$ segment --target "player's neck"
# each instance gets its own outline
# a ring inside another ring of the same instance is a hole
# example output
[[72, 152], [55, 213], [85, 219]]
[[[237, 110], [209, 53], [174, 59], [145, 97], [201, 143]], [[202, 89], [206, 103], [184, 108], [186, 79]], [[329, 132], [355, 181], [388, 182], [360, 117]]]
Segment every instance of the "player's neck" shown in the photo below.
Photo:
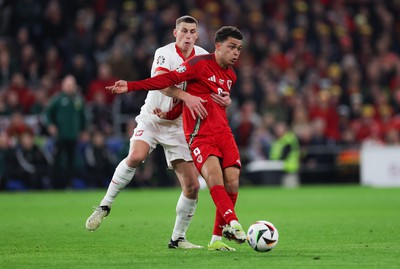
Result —
[[193, 48], [190, 50], [185, 51], [181, 50], [181, 52], [185, 60], [186, 60], [191, 56], [192, 52], [192, 50], [195, 48]]
[[215, 60], [219, 66], [223, 69], [229, 68], [228, 67], [229, 65], [225, 63], [224, 62], [221, 58], [222, 57], [218, 57], [217, 54], [214, 54], [215, 58]]

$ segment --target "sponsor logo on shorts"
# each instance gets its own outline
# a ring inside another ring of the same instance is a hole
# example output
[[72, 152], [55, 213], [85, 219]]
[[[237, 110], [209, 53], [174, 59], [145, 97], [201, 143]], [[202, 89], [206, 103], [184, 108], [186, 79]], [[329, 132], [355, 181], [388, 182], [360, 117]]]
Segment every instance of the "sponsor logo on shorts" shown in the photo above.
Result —
[[138, 130], [135, 132], [135, 136], [141, 136], [142, 135], [144, 131], [142, 130]]

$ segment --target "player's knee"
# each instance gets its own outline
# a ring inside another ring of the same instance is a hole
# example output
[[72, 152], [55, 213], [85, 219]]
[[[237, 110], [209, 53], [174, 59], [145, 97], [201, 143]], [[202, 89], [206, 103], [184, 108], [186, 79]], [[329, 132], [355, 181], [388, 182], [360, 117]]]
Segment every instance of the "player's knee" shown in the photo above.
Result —
[[128, 166], [136, 168], [137, 167], [145, 160], [146, 156], [146, 155], [138, 153], [134, 151], [130, 153], [126, 159], [127, 164]]
[[228, 192], [237, 192], [239, 187], [239, 180], [237, 179], [230, 179], [232, 180], [227, 180], [224, 182], [225, 188], [227, 191]]
[[190, 180], [192, 181], [187, 180], [183, 186], [182, 186], [184, 194], [189, 198], [194, 199], [196, 199], [200, 188], [200, 185], [196, 177], [196, 180]]

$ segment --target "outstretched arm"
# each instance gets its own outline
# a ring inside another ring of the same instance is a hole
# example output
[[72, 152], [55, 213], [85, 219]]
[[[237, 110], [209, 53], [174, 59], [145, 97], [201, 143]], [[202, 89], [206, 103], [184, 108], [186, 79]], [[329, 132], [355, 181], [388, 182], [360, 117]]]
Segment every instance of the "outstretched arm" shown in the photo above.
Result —
[[162, 89], [166, 88], [173, 85], [178, 84], [184, 80], [181, 81], [182, 77], [180, 77], [174, 72], [173, 71], [143, 80], [135, 81], [129, 81], [121, 80], [117, 81], [114, 85], [105, 87], [110, 91], [114, 94], [118, 94], [125, 93], [131, 91], [146, 90], [146, 91]]
[[207, 102], [199, 97], [193, 96], [172, 85], [179, 84], [181, 81], [182, 77], [178, 76], [175, 72], [172, 71], [167, 73], [161, 74], [154, 77], [143, 80], [137, 81], [128, 82], [124, 80], [116, 81], [114, 85], [105, 87], [114, 94], [118, 94], [125, 93], [130, 91], [145, 90], [147, 91], [152, 90], [164, 89], [168, 87], [169, 94], [171, 94], [171, 96], [184, 101], [186, 105], [191, 112], [193, 118], [196, 119], [197, 114], [202, 120], [207, 116], [207, 112], [201, 102]]

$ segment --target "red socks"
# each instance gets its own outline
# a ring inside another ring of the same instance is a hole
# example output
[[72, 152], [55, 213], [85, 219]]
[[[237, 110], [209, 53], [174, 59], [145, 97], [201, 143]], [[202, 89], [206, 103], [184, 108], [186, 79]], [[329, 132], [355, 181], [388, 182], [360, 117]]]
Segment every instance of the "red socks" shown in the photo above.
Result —
[[217, 185], [210, 188], [210, 193], [215, 204], [217, 208], [216, 212], [213, 235], [222, 235], [222, 227], [226, 224], [233, 220], [237, 220], [237, 217], [235, 213], [234, 208], [237, 198], [238, 193], [227, 193], [223, 185]]

